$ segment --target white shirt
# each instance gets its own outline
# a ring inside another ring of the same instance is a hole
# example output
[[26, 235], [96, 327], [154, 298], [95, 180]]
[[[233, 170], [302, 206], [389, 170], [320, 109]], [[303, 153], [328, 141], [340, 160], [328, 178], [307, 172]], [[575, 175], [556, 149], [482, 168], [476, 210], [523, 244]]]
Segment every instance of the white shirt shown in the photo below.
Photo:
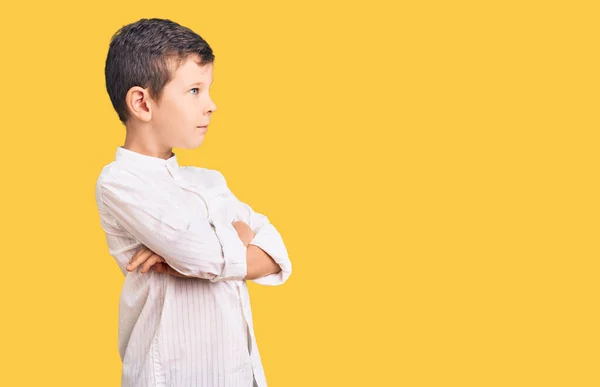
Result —
[[[102, 169], [96, 185], [96, 198], [102, 227], [105, 232], [109, 251], [125, 276], [119, 304], [118, 346], [122, 364], [122, 387], [247, 387], [267, 385], [254, 333], [249, 295], [246, 280], [246, 248], [231, 223], [235, 220], [245, 221], [256, 234], [251, 243], [266, 251], [281, 267], [281, 272], [252, 281], [264, 285], [281, 285], [290, 277], [292, 266], [280, 234], [264, 215], [254, 212], [250, 206], [238, 200], [228, 187], [220, 171], [190, 166], [179, 166], [175, 153], [166, 160], [137, 153], [118, 146], [116, 159]], [[181, 278], [164, 273], [126, 271], [129, 261], [142, 244], [161, 256], [167, 263], [180, 273], [199, 278]]]

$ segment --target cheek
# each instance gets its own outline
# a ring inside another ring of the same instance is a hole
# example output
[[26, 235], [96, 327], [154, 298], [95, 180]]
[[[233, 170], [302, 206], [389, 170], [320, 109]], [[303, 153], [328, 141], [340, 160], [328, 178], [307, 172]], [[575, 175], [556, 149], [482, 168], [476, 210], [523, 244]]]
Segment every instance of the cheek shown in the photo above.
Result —
[[203, 121], [199, 117], [199, 109], [193, 98], [181, 98], [183, 99], [169, 101], [163, 105], [161, 105], [159, 123], [162, 128], [168, 132], [170, 136], [177, 135], [176, 133], [183, 135], [193, 129]]
[[181, 101], [181, 104], [172, 107], [169, 113], [168, 117], [166, 117], [167, 123], [176, 124], [178, 128], [183, 130], [187, 128], [191, 124], [193, 124], [194, 120], [194, 112], [191, 108], [190, 104], [185, 101]]
[[170, 100], [168, 101], [164, 101], [157, 110], [157, 120], [162, 126], [172, 124], [174, 117], [178, 117], [178, 111], [177, 104]]
[[178, 118], [178, 122], [189, 125], [197, 125], [198, 109], [192, 98], [188, 99], [182, 100], [180, 104], [176, 107], [176, 113], [174, 113]]

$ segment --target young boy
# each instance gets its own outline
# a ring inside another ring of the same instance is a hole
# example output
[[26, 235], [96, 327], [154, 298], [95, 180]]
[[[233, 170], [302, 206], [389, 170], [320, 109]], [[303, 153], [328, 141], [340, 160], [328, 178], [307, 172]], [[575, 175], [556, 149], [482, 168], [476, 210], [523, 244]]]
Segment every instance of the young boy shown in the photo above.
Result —
[[122, 366], [122, 386], [225, 387], [267, 386], [254, 332], [246, 279], [265, 285], [282, 285], [291, 274], [292, 266], [280, 234], [267, 218], [236, 198], [220, 171], [190, 166], [180, 166], [172, 148], [192, 149], [201, 146], [216, 106], [209, 95], [214, 61], [212, 49], [198, 34], [172, 21], [161, 19], [143, 19], [123, 27], [112, 37], [105, 66], [106, 85], [112, 104], [126, 128], [125, 145], [117, 147], [116, 159], [102, 169], [96, 185], [96, 199], [110, 254], [114, 257], [125, 276], [119, 307], [118, 343]]

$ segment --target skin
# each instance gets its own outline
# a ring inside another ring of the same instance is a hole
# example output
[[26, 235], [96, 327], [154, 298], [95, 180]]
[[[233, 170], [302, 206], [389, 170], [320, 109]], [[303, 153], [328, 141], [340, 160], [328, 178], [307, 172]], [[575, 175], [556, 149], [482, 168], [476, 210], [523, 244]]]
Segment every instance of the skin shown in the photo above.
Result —
[[130, 113], [130, 117], [126, 124], [126, 136], [124, 148], [147, 155], [167, 159], [172, 156], [172, 148], [195, 149], [203, 143], [208, 128], [199, 128], [210, 124], [210, 119], [217, 107], [208, 93], [213, 80], [213, 64], [199, 65], [200, 58], [196, 55], [192, 55], [172, 72], [171, 80], [165, 85], [159, 102], [151, 97], [149, 90], [138, 86], [131, 87], [126, 96], [126, 104]]
[[[193, 53], [177, 67], [173, 61], [171, 68], [171, 79], [167, 82], [159, 99], [153, 99], [148, 88], [133, 86], [128, 92], [125, 99], [130, 116], [126, 123], [126, 136], [124, 148], [142, 154], [167, 159], [171, 157], [173, 148], [194, 149], [202, 144], [209, 129], [200, 127], [209, 125], [211, 116], [218, 108], [208, 93], [213, 81], [213, 63], [202, 64], [199, 56]], [[269, 255], [257, 246], [248, 244], [254, 237], [254, 233], [246, 223], [236, 220], [232, 224], [247, 249], [248, 274], [245, 279], [255, 279], [271, 274], [279, 272], [280, 268]], [[164, 258], [144, 246], [132, 258], [127, 269], [130, 273], [141, 266], [140, 272], [145, 273], [149, 270], [184, 278], [188, 277], [176, 271], [165, 262]]]

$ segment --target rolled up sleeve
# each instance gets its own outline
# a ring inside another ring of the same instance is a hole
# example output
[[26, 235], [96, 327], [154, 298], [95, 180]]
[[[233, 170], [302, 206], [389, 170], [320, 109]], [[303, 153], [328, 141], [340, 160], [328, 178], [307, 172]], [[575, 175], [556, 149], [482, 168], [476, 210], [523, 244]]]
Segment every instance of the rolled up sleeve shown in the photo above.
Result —
[[238, 199], [233, 194], [233, 197], [237, 203], [236, 219], [247, 223], [255, 234], [254, 238], [248, 243], [257, 246], [271, 256], [281, 269], [280, 273], [271, 274], [251, 281], [259, 284], [273, 286], [280, 285], [286, 282], [292, 273], [292, 264], [282, 237], [279, 232], [266, 216], [253, 210], [252, 207]]
[[232, 224], [225, 219], [212, 219], [193, 214], [179, 207], [173, 201], [166, 199], [157, 199], [147, 193], [153, 188], [145, 186], [143, 182], [130, 179], [106, 179], [99, 184], [99, 192], [101, 201], [107, 210], [126, 231], [155, 253], [163, 257], [167, 264], [180, 273], [189, 276], [207, 279], [213, 282], [227, 280], [242, 280], [247, 274], [246, 249]]
[[[279, 273], [272, 274], [253, 280], [256, 283], [263, 285], [272, 285], [270, 286], [280, 285], [286, 282], [292, 272], [292, 265], [288, 255], [287, 249], [279, 232], [268, 220], [264, 215], [254, 212], [250, 218], [255, 218], [254, 224], [258, 222], [256, 219], [261, 219], [265, 222], [261, 226], [256, 228], [256, 236], [248, 243], [259, 247], [272, 257], [275, 262], [280, 266], [281, 270]], [[242, 205], [247, 206], [244, 202]]]

